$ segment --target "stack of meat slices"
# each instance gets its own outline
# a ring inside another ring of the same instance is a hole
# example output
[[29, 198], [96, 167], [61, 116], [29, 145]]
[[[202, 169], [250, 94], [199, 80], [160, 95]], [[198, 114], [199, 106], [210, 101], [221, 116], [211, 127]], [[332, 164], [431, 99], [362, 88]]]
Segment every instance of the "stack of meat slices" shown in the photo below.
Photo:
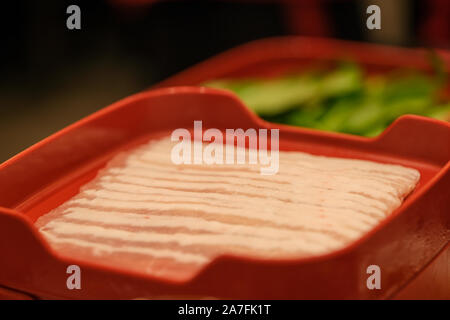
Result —
[[66, 256], [93, 261], [173, 279], [189, 276], [217, 256], [224, 253], [268, 259], [302, 257], [324, 254], [339, 249], [356, 240], [374, 227], [401, 204], [402, 200], [414, 189], [420, 177], [419, 172], [414, 169], [368, 161], [317, 156], [299, 152], [279, 152], [279, 173], [269, 176], [261, 175], [259, 165], [174, 165], [171, 159], [172, 142], [168, 139], [153, 141], [130, 152], [116, 156], [95, 178], [81, 189], [79, 194], [39, 219], [36, 223], [39, 229], [54, 249]]

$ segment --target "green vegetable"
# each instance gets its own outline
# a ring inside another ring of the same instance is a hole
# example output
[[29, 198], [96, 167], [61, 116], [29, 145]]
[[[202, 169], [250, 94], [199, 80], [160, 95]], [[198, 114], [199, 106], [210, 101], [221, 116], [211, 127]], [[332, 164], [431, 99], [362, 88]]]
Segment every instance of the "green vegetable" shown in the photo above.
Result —
[[240, 97], [242, 101], [254, 111], [261, 115], [272, 115], [280, 113], [290, 109], [300, 104], [305, 103], [310, 100], [317, 94], [320, 83], [313, 73], [296, 76], [292, 76], [271, 80], [255, 80], [229, 81], [224, 80], [205, 84], [207, 86], [234, 91]]
[[441, 105], [431, 108], [430, 109], [426, 114], [426, 116], [440, 120], [446, 121], [450, 121], [450, 102], [444, 105]]
[[432, 76], [422, 73], [403, 70], [396, 70], [386, 75], [370, 76], [364, 77], [364, 73], [358, 65], [348, 62], [341, 63], [331, 70], [309, 70], [299, 74], [287, 75], [272, 79], [258, 79], [218, 80], [204, 85], [234, 91], [247, 106], [265, 119], [269, 121], [330, 131], [342, 132], [366, 136], [375, 136], [384, 130], [390, 123], [403, 114], [415, 114], [427, 116], [443, 120], [450, 120], [450, 102], [439, 103], [438, 98], [440, 90], [445, 83], [446, 75], [442, 63], [435, 54], [430, 54], [430, 60], [436, 72]]

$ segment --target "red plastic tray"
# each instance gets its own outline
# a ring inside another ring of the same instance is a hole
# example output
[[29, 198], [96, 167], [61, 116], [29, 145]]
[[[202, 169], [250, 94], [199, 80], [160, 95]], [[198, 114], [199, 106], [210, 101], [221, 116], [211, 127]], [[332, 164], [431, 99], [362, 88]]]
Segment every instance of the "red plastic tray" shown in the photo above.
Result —
[[[157, 89], [129, 97], [86, 118], [44, 140], [0, 165], [0, 287], [42, 298], [149, 298], [177, 296], [247, 299], [272, 298], [298, 299], [331, 298], [358, 299], [391, 298], [403, 291], [438, 254], [443, 252], [450, 239], [450, 124], [415, 116], [402, 116], [379, 137], [371, 139], [271, 124], [263, 121], [245, 108], [235, 95], [223, 91], [194, 87], [178, 87]], [[343, 249], [326, 255], [311, 258], [276, 260], [253, 259], [229, 255], [219, 256], [192, 277], [176, 281], [160, 279], [146, 274], [80, 260], [54, 252], [32, 224], [40, 216], [62, 203], [78, 192], [80, 186], [94, 177], [99, 169], [117, 152], [134, 146], [147, 139], [167, 134], [176, 128], [193, 126], [193, 120], [203, 120], [203, 127], [228, 128], [280, 128], [280, 149], [297, 150], [323, 155], [356, 158], [404, 165], [418, 169], [421, 174], [421, 179], [416, 189], [394, 213], [362, 238]], [[68, 290], [66, 267], [72, 264], [80, 265], [82, 272], [82, 290]], [[382, 274], [382, 290], [368, 290], [366, 267], [372, 264], [380, 265]], [[207, 80], [209, 76], [199, 77], [214, 64], [214, 59], [184, 73], [186, 82]], [[434, 275], [437, 282], [450, 283], [449, 273], [435, 267]], [[261, 73], [270, 74], [270, 63], [260, 63]], [[182, 74], [160, 85], [184, 81]], [[233, 55], [225, 54], [215, 60], [232, 59]], [[449, 295], [448, 286], [443, 289], [441, 298]], [[285, 65], [281, 56], [276, 65]], [[243, 73], [245, 68], [243, 62], [238, 69]], [[221, 67], [217, 64], [217, 77]]]
[[[318, 65], [322, 66], [349, 59], [358, 63], [363, 66], [365, 71], [369, 73], [384, 73], [391, 70], [401, 68], [421, 70], [431, 72], [431, 68], [429, 60], [430, 51], [423, 49], [411, 49], [330, 39], [303, 37], [279, 37], [254, 41], [227, 51], [198, 64], [160, 83], [156, 87], [187, 85], [199, 85], [209, 80], [221, 78], [258, 77], [271, 77], [288, 72], [293, 72], [312, 65]], [[441, 59], [446, 70], [450, 70], [450, 52], [443, 50], [435, 50]], [[450, 94], [450, 83], [448, 83], [446, 93]]]

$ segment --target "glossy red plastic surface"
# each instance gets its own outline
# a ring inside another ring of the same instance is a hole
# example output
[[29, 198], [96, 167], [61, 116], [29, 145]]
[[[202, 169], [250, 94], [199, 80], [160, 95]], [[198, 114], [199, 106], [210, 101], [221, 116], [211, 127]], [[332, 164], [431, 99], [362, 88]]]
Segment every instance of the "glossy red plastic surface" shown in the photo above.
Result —
[[394, 298], [403, 300], [408, 299], [416, 299], [433, 300], [437, 299], [444, 300], [450, 300], [450, 244], [446, 244], [448, 245], [425, 267], [423, 271], [416, 276], [402, 289], [396, 294]]
[[0, 300], [32, 300], [35, 298], [25, 293], [19, 292], [15, 290], [3, 287], [0, 286]]
[[[450, 237], [450, 127], [448, 123], [414, 116], [401, 117], [377, 138], [371, 139], [271, 124], [263, 121], [247, 110], [234, 95], [221, 91], [202, 88], [177, 87], [154, 90], [129, 97], [82, 120], [33, 146], [0, 166], [0, 285], [44, 298], [125, 298], [182, 296], [256, 299], [263, 298], [309, 299], [316, 298], [373, 299], [394, 297], [427, 270], [432, 260], [448, 244]], [[112, 266], [105, 266], [65, 256], [52, 250], [32, 224], [37, 218], [76, 194], [81, 186], [95, 176], [97, 171], [117, 152], [134, 146], [147, 139], [167, 134], [175, 128], [192, 127], [194, 120], [203, 120], [203, 128], [280, 128], [280, 148], [287, 150], [298, 150], [323, 155], [367, 159], [375, 161], [400, 164], [418, 169], [422, 177], [416, 189], [392, 215], [360, 240], [339, 251], [323, 256], [305, 259], [277, 260], [260, 260], [228, 255], [218, 257], [198, 273], [182, 280], [159, 279], [145, 273], [134, 273]], [[198, 84], [217, 77], [240, 76], [270, 76], [303, 67], [315, 61], [333, 61], [346, 52], [373, 72], [381, 72], [399, 66], [427, 69], [423, 52], [306, 38], [289, 38], [260, 41], [230, 51], [190, 69], [164, 82], [158, 86]], [[82, 270], [82, 290], [68, 290], [66, 269], [69, 264], [78, 264]], [[382, 290], [368, 290], [366, 267], [372, 264], [380, 265], [382, 274]], [[441, 266], [433, 274], [441, 281], [449, 283], [449, 276]]]
[[[69, 127], [33, 146], [0, 166], [0, 250], [2, 257], [0, 264], [0, 281], [2, 285], [42, 297], [81, 298], [128, 298], [176, 295], [207, 296], [226, 298], [386, 298], [391, 296], [436, 255], [449, 240], [450, 208], [447, 194], [450, 189], [449, 158], [449, 146], [450, 124], [414, 116], [401, 117], [376, 140], [277, 125], [264, 122], [245, 108], [234, 95], [222, 91], [202, 88], [179, 87], [155, 90], [127, 98]], [[197, 119], [203, 120], [204, 128], [280, 128], [280, 148], [286, 150], [299, 150], [324, 155], [368, 159], [375, 161], [401, 164], [419, 169], [422, 176], [419, 185], [399, 209], [364, 237], [342, 250], [323, 256], [305, 259], [275, 260], [252, 259], [236, 256], [219, 256], [197, 274], [182, 280], [159, 279], [145, 273], [132, 273], [123, 269], [78, 260], [53, 251], [32, 224], [36, 218], [75, 195], [81, 185], [93, 177], [98, 169], [115, 153], [149, 138], [166, 134], [175, 128], [190, 128]], [[82, 290], [68, 290], [66, 286], [66, 267], [72, 264], [78, 264], [82, 270]], [[366, 267], [372, 264], [378, 264], [382, 270], [382, 290], [368, 290], [366, 286]]]
[[[382, 73], [399, 68], [431, 71], [429, 60], [430, 51], [423, 49], [411, 49], [330, 39], [303, 37], [280, 37], [254, 41], [229, 50], [196, 65], [158, 84], [156, 87], [188, 85], [197, 85], [209, 80], [220, 78], [261, 77], [271, 77], [290, 72], [300, 71], [306, 67], [317, 66], [321, 67], [333, 64], [337, 61], [352, 60], [363, 66], [364, 70], [369, 73]], [[438, 50], [437, 51], [445, 69], [450, 71], [450, 51]], [[450, 94], [450, 87], [447, 85], [447, 94]]]

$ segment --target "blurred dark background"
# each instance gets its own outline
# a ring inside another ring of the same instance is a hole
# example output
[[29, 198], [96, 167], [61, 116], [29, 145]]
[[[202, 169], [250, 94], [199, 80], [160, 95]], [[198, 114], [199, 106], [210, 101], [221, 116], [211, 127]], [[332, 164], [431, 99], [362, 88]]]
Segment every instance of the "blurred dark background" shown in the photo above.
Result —
[[[450, 43], [450, 0], [346, 0], [298, 1], [294, 0], [266, 1], [249, 0], [209, 1], [96, 0], [75, 1], [14, 1], [2, 3], [2, 14], [0, 18], [0, 66], [0, 163], [34, 143], [67, 125], [119, 99], [144, 89], [192, 65], [227, 49], [252, 40], [273, 36], [292, 35], [323, 36], [358, 41], [374, 42], [404, 46], [426, 46], [448, 48]], [[365, 26], [367, 15], [365, 11], [369, 4], [379, 4], [382, 14], [382, 30], [369, 31]], [[76, 3], [81, 9], [81, 30], [67, 30], [66, 25], [66, 7]]]

